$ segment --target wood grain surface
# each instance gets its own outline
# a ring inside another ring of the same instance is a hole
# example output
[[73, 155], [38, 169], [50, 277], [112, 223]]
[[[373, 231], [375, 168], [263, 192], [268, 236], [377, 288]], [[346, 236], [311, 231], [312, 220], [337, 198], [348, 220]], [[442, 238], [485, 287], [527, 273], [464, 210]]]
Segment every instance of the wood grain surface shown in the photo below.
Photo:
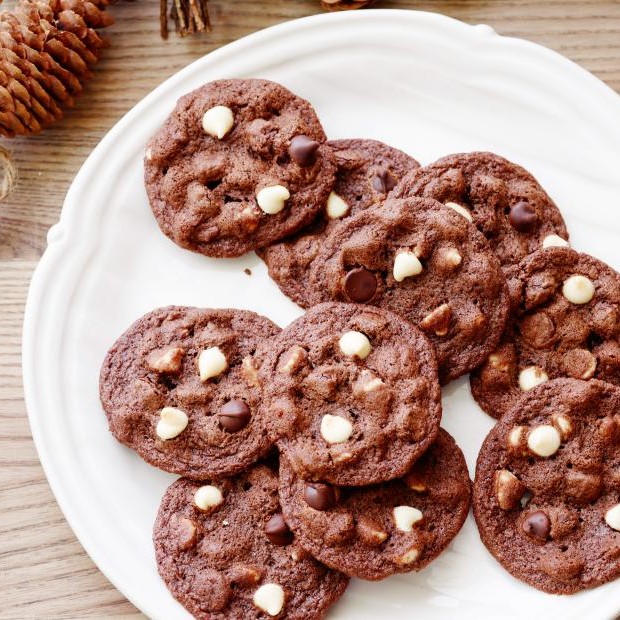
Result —
[[[141, 617], [135, 608], [104, 578], [82, 549], [62, 515], [49, 489], [31, 438], [22, 393], [20, 350], [23, 309], [31, 274], [45, 247], [47, 230], [58, 219], [65, 194], [74, 175], [96, 144], [121, 116], [163, 80], [193, 60], [218, 47], [261, 28], [320, 11], [318, 0], [210, 0], [213, 33], [201, 38], [181, 39], [173, 35], [164, 43], [158, 37], [158, 0], [138, 0], [115, 5], [111, 10], [117, 22], [110, 30], [111, 44], [77, 107], [66, 114], [65, 119], [39, 136], [4, 143], [13, 153], [20, 173], [18, 188], [0, 207], [0, 549], [0, 618], [76, 618]], [[620, 0], [473, 0], [431, 1], [384, 0], [376, 3], [377, 8], [408, 8], [439, 12], [472, 23], [489, 23], [500, 33], [529, 39], [555, 49], [597, 75], [616, 91], [620, 91]]]

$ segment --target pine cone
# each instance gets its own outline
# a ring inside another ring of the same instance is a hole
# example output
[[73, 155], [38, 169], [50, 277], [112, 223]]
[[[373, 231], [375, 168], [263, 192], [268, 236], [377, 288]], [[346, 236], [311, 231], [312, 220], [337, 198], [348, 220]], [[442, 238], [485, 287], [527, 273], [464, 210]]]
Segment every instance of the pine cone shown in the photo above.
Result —
[[110, 0], [20, 0], [14, 12], [0, 11], [0, 135], [11, 137], [16, 135], [37, 133], [46, 125], [62, 117], [62, 109], [73, 105], [76, 97], [82, 92], [84, 83], [90, 76], [89, 67], [96, 63], [108, 41], [96, 31], [111, 24], [114, 20], [105, 10]]
[[375, 0], [321, 0], [322, 5], [324, 9], [331, 11], [341, 10], [356, 9], [362, 8], [373, 3]]

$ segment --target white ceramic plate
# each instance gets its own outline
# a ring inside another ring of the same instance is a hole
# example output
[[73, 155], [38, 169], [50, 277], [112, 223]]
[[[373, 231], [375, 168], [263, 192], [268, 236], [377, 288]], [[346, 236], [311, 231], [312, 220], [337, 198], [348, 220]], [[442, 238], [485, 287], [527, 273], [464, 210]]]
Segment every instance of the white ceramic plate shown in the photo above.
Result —
[[[211, 260], [180, 249], [161, 234], [149, 209], [142, 179], [143, 148], [182, 94], [214, 78], [250, 76], [276, 79], [314, 104], [330, 138], [373, 137], [395, 145], [426, 163], [451, 152], [489, 148], [531, 169], [562, 208], [576, 248], [591, 252], [620, 269], [619, 218], [620, 188], [620, 98], [591, 75], [556, 54], [528, 42], [498, 36], [489, 26], [474, 27], [431, 13], [377, 10], [302, 19], [265, 30], [209, 54], [168, 80], [129, 112], [99, 144], [78, 174], [66, 198], [60, 222], [50, 230], [48, 248], [34, 276], [27, 304], [23, 346], [23, 370], [29, 417], [40, 458], [60, 506], [87, 552], [112, 582], [149, 617], [170, 620], [188, 617], [158, 578], [151, 542], [151, 529], [161, 495], [173, 478], [148, 466], [110, 436], [98, 397], [98, 372], [106, 350], [133, 320], [155, 307], [171, 304], [249, 308], [285, 325], [301, 313], [268, 278], [263, 264], [252, 254], [236, 260]], [[606, 618], [620, 611], [616, 583], [566, 598], [545, 595], [513, 579], [485, 552], [471, 517], [450, 549], [421, 574], [394, 577], [379, 584], [355, 581], [329, 618], [484, 618]], [[465, 378], [446, 388], [444, 424], [464, 449], [472, 472], [480, 443], [493, 423], [473, 402]]]

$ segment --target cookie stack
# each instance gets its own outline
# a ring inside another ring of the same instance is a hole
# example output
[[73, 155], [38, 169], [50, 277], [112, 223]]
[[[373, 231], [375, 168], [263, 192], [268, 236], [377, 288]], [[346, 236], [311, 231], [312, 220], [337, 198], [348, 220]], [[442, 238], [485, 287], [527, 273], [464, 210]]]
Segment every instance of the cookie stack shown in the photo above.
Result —
[[282, 331], [266, 318], [247, 311], [166, 307], [140, 318], [110, 349], [101, 371], [101, 398], [114, 436], [153, 465], [184, 476], [165, 492], [153, 534], [160, 573], [174, 596], [197, 618], [321, 618], [344, 591], [350, 576], [373, 580], [426, 567], [458, 533], [470, 508], [470, 483], [463, 454], [441, 426], [441, 386], [470, 372], [473, 395], [485, 411], [501, 419], [482, 445], [474, 488], [474, 512], [483, 543], [513, 575], [545, 591], [567, 593], [602, 583], [620, 574], [620, 389], [611, 384], [620, 382], [620, 276], [605, 264], [568, 248], [568, 234], [557, 206], [528, 171], [492, 153], [453, 154], [423, 168], [407, 154], [372, 139], [328, 141], [311, 104], [271, 81], [217, 80], [183, 97], [145, 151], [145, 181], [151, 207], [162, 231], [180, 246], [213, 257], [233, 257], [255, 249], [282, 291], [308, 312]]

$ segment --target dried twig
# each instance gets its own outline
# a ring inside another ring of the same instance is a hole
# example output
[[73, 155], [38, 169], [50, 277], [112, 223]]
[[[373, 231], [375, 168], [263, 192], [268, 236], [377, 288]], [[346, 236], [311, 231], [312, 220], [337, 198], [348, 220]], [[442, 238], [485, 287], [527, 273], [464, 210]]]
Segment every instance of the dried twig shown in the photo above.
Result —
[[[175, 29], [182, 37], [191, 34], [210, 31], [211, 27], [207, 4], [209, 0], [172, 0], [172, 4], [170, 15], [175, 24]], [[167, 38], [168, 34], [168, 0], [160, 0], [160, 25], [162, 38]]]

